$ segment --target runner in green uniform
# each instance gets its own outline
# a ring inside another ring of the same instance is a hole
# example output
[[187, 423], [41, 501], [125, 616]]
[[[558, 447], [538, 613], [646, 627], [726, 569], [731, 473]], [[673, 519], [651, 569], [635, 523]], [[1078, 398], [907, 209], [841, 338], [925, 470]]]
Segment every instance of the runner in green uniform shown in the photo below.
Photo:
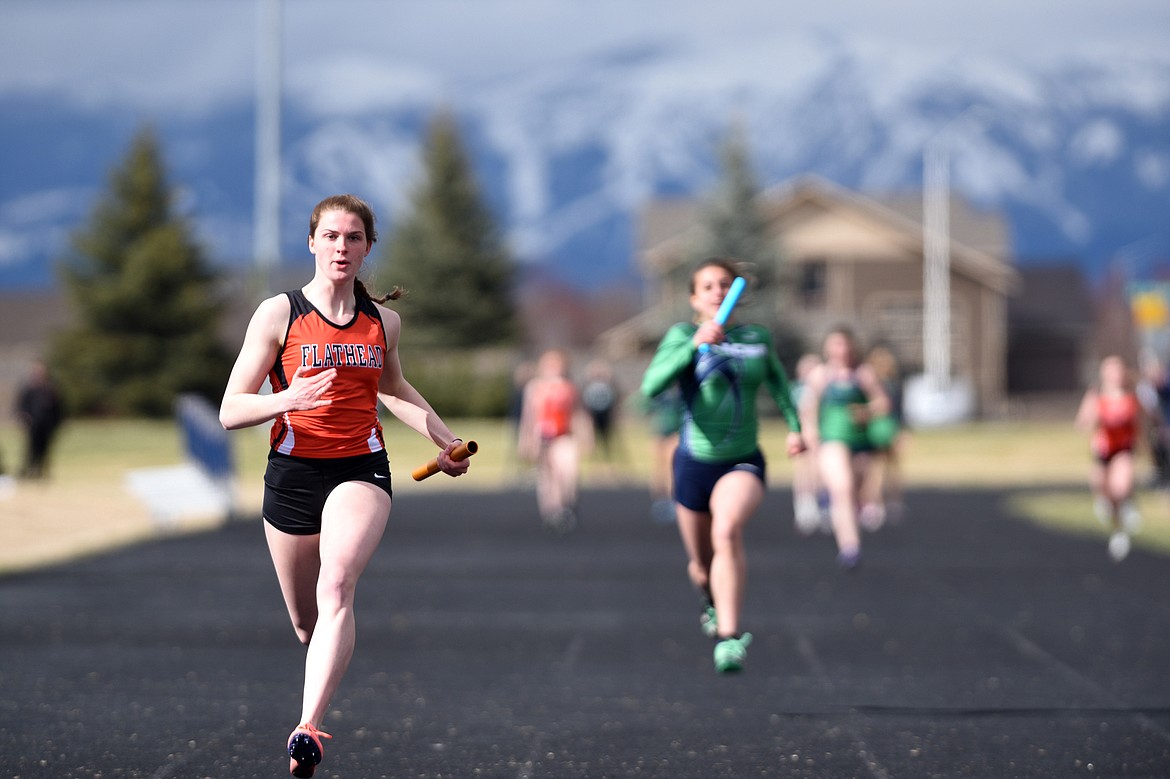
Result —
[[634, 394], [639, 406], [648, 419], [651, 438], [649, 489], [651, 500], [650, 516], [655, 523], [666, 525], [675, 525], [677, 520], [672, 495], [672, 466], [674, 453], [677, 447], [682, 420], [682, 399], [676, 385], [652, 398], [648, 398], [640, 393]]
[[[819, 497], [821, 489], [815, 451], [806, 436], [806, 442], [809, 446], [806, 456], [797, 459], [793, 464], [793, 513], [796, 531], [804, 537], [820, 530], [828, 532], [830, 528], [827, 505], [822, 509]], [[799, 409], [805, 392], [808, 377], [814, 368], [821, 364], [820, 353], [807, 353], [797, 360], [794, 379], [791, 384], [793, 404]]]
[[746, 581], [746, 560], [742, 530], [765, 495], [765, 461], [758, 444], [758, 421], [755, 403], [759, 387], [764, 384], [781, 410], [790, 429], [785, 446], [790, 457], [804, 451], [805, 446], [785, 371], [776, 356], [770, 334], [763, 326], [728, 321], [723, 327], [713, 319], [738, 272], [731, 260], [713, 259], [702, 262], [691, 277], [691, 303], [699, 324], [680, 323], [669, 328], [643, 378], [642, 393], [651, 398], [677, 384], [685, 405], [679, 445], [674, 456], [673, 488], [679, 529], [688, 557], [688, 577], [704, 598], [701, 624], [705, 633], [716, 640], [713, 659], [718, 672], [741, 671], [752, 634], [740, 632], [740, 615]]
[[868, 433], [869, 420], [889, 412], [888, 398], [871, 366], [858, 361], [854, 335], [846, 328], [840, 327], [827, 334], [824, 343], [824, 362], [810, 373], [802, 401], [802, 419], [809, 436], [816, 444], [822, 481], [829, 493], [831, 519], [838, 550], [838, 563], [847, 570], [855, 569], [860, 562], [861, 548], [857, 519], [859, 491], [872, 449]]

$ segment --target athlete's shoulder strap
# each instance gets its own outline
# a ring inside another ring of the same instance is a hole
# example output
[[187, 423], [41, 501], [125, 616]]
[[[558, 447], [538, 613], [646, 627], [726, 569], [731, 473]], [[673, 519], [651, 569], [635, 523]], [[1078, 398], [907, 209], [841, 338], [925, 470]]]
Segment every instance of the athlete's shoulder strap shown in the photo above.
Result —
[[377, 303], [367, 296], [358, 296], [356, 302], [356, 306], [358, 313], [364, 314], [370, 317], [377, 322], [382, 332], [383, 347], [386, 345], [386, 329], [384, 320], [382, 318], [380, 309]]
[[301, 289], [294, 289], [283, 293], [289, 298], [290, 304], [290, 322], [301, 316], [305, 315], [313, 311], [313, 307]]

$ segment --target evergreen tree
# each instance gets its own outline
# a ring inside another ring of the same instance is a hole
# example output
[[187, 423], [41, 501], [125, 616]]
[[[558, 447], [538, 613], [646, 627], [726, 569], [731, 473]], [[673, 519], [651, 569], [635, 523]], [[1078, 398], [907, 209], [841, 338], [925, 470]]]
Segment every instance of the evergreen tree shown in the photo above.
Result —
[[137, 134], [123, 163], [111, 172], [108, 192], [98, 203], [88, 223], [72, 235], [72, 251], [57, 268], [76, 315], [76, 326], [55, 336], [50, 357], [67, 403], [73, 413], [162, 416], [170, 414], [177, 393], [195, 392], [218, 401], [232, 360], [217, 334], [224, 305], [218, 294], [218, 278], [195, 243], [187, 222], [172, 211], [169, 187], [155, 134], [148, 127]]
[[790, 365], [802, 349], [801, 339], [786, 316], [793, 300], [793, 277], [786, 267], [775, 235], [769, 230], [768, 219], [761, 207], [760, 190], [751, 163], [748, 146], [741, 129], [734, 128], [720, 149], [722, 176], [712, 195], [703, 208], [701, 237], [693, 248], [695, 261], [712, 256], [728, 257], [743, 263], [753, 282], [751, 295], [741, 305], [752, 308], [752, 316], [772, 330], [782, 359]]
[[423, 154], [424, 179], [412, 194], [412, 209], [395, 227], [383, 255], [376, 286], [384, 290], [396, 285], [405, 288], [406, 294], [394, 305], [404, 316], [404, 344], [461, 348], [508, 344], [516, 338], [517, 318], [511, 292], [515, 266], [501, 239], [499, 230], [481, 197], [452, 116], [442, 113], [430, 126]]
[[755, 278], [757, 289], [762, 291], [772, 286], [777, 277], [781, 260], [775, 239], [768, 232], [767, 220], [759, 205], [760, 189], [751, 165], [749, 151], [741, 130], [735, 128], [720, 149], [722, 177], [703, 209], [703, 237], [695, 247], [698, 259], [711, 256], [731, 257], [748, 264]]

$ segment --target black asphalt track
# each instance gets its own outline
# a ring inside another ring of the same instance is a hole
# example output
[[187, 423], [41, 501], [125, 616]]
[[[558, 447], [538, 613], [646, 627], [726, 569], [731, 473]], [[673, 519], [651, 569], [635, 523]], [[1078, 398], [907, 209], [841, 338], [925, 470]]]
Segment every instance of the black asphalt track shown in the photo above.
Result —
[[[755, 636], [743, 674], [718, 677], [697, 621], [698, 603], [685, 579], [681, 546], [673, 529], [650, 522], [644, 491], [591, 491], [582, 496], [580, 529], [563, 537], [541, 530], [530, 493], [475, 494], [455, 486], [444, 492], [418, 489], [398, 498], [389, 530], [358, 591], [358, 648], [324, 729], [333, 734], [317, 777], [664, 777], [1170, 777], [1170, 560], [1136, 551], [1120, 566], [1108, 561], [1104, 539], [1059, 536], [1003, 515], [1002, 494], [990, 491], [912, 492], [905, 522], [867, 537], [865, 563], [853, 574], [836, 569], [830, 537], [799, 538], [792, 529], [789, 493], [774, 490], [748, 530], [750, 573], [745, 625]], [[303, 652], [288, 625], [258, 523], [251, 519], [199, 536], [167, 538], [88, 560], [0, 579], [0, 776], [27, 778], [287, 777], [284, 743], [298, 716]]]

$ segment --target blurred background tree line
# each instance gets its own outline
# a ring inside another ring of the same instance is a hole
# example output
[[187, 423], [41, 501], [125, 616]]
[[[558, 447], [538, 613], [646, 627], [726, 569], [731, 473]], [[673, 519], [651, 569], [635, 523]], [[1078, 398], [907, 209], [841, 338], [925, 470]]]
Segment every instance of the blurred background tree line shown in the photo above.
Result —
[[[258, 303], [235, 298], [248, 287], [210, 263], [194, 237], [190, 221], [176, 210], [157, 136], [149, 126], [137, 133], [123, 162], [110, 173], [108, 189], [86, 223], [73, 234], [69, 252], [57, 266], [75, 314], [76, 325], [55, 335], [48, 360], [71, 414], [167, 417], [179, 393], [197, 393], [217, 406], [235, 353], [222, 338], [223, 318], [230, 307]], [[439, 114], [428, 128], [423, 151], [423, 176], [411, 192], [409, 212], [400, 215], [376, 256], [367, 284], [380, 291], [401, 287], [406, 293], [393, 304], [407, 322], [400, 347], [409, 380], [446, 416], [503, 416], [509, 408], [514, 363], [525, 343], [515, 298], [517, 266], [480, 191], [452, 115]], [[775, 296], [790, 286], [776, 268], [775, 250], [756, 205], [758, 190], [741, 135], [732, 132], [722, 150], [723, 179], [708, 202], [695, 257], [718, 255], [741, 258], [757, 276], [757, 294]], [[785, 363], [799, 350], [782, 321], [769, 321]]]
[[108, 192], [99, 200], [88, 223], [72, 235], [71, 251], [57, 268], [76, 315], [76, 324], [53, 337], [48, 361], [70, 413], [85, 415], [129, 415], [160, 416], [170, 414], [176, 394], [191, 391], [210, 397], [221, 391], [233, 358], [218, 336], [219, 320], [225, 309], [224, 287], [192, 236], [191, 226], [172, 208], [171, 193], [154, 133], [147, 128], [137, 135], [123, 164], [111, 172]]

